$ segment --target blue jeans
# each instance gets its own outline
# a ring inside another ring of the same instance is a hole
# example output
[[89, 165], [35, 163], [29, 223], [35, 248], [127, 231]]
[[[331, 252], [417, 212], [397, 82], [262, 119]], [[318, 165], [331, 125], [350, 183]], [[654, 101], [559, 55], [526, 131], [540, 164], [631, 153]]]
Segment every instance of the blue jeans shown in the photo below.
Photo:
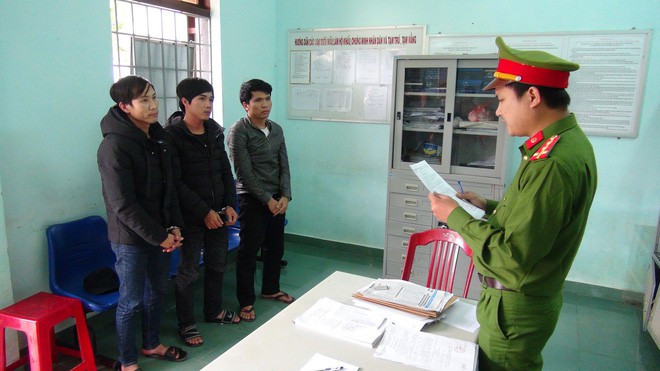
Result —
[[117, 258], [115, 266], [120, 281], [118, 306], [116, 312], [116, 324], [118, 336], [119, 354], [119, 360], [123, 366], [128, 366], [137, 363], [138, 355], [136, 347], [137, 316], [141, 311], [142, 348], [146, 350], [153, 349], [160, 345], [159, 335], [162, 312], [162, 306], [163, 298], [166, 293], [170, 255], [163, 252], [159, 246], [124, 245], [112, 243], [111, 246]]

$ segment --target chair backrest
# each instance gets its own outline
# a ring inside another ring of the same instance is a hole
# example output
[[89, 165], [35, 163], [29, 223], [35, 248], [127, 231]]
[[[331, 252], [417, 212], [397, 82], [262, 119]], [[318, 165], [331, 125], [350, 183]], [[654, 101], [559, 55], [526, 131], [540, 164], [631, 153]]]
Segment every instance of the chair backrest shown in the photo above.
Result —
[[449, 229], [438, 228], [412, 234], [410, 237], [403, 269], [401, 279], [409, 281], [412, 270], [416, 250], [421, 247], [426, 247], [430, 248], [430, 260], [426, 287], [452, 292], [459, 252], [463, 251], [470, 259], [463, 295], [463, 297], [467, 297], [474, 267], [472, 259], [472, 251], [457, 232]]
[[116, 258], [108, 239], [108, 233], [107, 224], [101, 216], [90, 216], [81, 219], [49, 226], [46, 230], [49, 254], [49, 280], [51, 291], [56, 294], [77, 298], [82, 301], [86, 309], [94, 311], [100, 311], [116, 305], [118, 293], [95, 295], [87, 293], [83, 288], [84, 278], [90, 273], [102, 268], [114, 269]]

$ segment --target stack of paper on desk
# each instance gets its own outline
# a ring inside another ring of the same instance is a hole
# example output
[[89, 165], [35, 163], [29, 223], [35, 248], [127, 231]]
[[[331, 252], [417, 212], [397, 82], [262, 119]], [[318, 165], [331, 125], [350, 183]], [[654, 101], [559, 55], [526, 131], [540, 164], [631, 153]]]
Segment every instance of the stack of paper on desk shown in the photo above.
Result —
[[379, 341], [383, 334], [386, 318], [382, 315], [359, 308], [344, 304], [338, 302], [328, 298], [321, 298], [311, 307], [301, 315], [294, 319], [294, 324], [329, 335], [372, 347]]
[[435, 318], [439, 317], [441, 313], [452, 305], [458, 298], [452, 294], [444, 291], [429, 288], [407, 281], [391, 279], [378, 279], [366, 287], [353, 294], [355, 298], [383, 305], [429, 318]]

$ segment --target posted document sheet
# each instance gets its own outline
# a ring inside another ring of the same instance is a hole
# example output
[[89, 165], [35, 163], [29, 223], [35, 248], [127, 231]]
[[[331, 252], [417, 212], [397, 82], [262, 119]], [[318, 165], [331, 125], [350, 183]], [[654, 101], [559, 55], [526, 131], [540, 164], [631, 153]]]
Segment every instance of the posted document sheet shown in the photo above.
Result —
[[421, 162], [410, 165], [411, 168], [429, 191], [434, 192], [448, 196], [457, 201], [459, 205], [475, 218], [480, 219], [485, 215], [485, 211], [467, 202], [456, 197], [456, 191], [425, 161], [421, 161]]

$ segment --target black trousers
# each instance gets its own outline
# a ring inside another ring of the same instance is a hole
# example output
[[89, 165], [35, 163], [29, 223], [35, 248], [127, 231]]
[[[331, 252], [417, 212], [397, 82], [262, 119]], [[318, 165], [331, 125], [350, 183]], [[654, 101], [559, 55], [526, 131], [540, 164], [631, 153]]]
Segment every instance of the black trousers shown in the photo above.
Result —
[[195, 323], [194, 314], [194, 302], [193, 298], [194, 284], [200, 274], [199, 260], [202, 248], [204, 249], [204, 312], [205, 320], [211, 320], [222, 312], [222, 302], [223, 280], [226, 264], [228, 245], [228, 234], [227, 227], [209, 230], [204, 226], [191, 225], [185, 228], [183, 244], [181, 250], [181, 259], [177, 271], [177, 275], [175, 279], [175, 295], [177, 319], [181, 328]]
[[240, 233], [240, 242], [237, 252], [236, 272], [237, 282], [237, 297], [241, 307], [249, 306], [254, 304], [256, 297], [254, 286], [257, 254], [262, 250], [263, 272], [261, 294], [266, 295], [274, 294], [280, 291], [280, 264], [284, 251], [284, 227], [285, 215], [273, 216], [268, 207], [249, 194], [238, 194]]

